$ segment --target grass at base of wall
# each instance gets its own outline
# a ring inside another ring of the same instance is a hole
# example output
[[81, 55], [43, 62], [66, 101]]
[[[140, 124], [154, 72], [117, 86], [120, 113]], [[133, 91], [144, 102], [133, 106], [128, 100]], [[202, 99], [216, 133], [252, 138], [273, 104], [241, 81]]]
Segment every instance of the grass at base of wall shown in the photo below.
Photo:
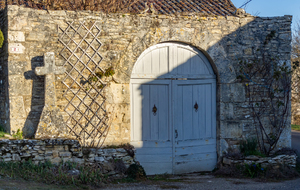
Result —
[[291, 128], [293, 130], [300, 131], [300, 125], [293, 125], [292, 123]]
[[49, 184], [70, 185], [85, 185], [100, 186], [104, 183], [107, 183], [109, 180], [107, 175], [102, 174], [101, 169], [96, 167], [96, 165], [88, 166], [82, 166], [76, 163], [68, 162], [58, 164], [60, 165], [55, 165], [48, 161], [44, 163], [34, 164], [31, 160], [23, 162], [6, 162], [0, 161], [0, 176], [7, 176], [11, 178], [16, 178], [14, 179], [22, 178], [26, 180], [31, 180], [35, 181]]
[[0, 138], [5, 138], [6, 133], [8, 136], [9, 134], [5, 132], [4, 128], [0, 125]]

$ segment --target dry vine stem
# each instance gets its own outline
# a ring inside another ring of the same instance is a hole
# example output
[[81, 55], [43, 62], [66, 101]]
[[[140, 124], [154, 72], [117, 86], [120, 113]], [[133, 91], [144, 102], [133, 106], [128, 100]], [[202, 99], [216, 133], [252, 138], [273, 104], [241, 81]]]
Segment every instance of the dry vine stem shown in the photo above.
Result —
[[261, 49], [257, 49], [257, 58], [252, 60], [240, 61], [240, 74], [239, 78], [246, 83], [247, 94], [249, 102], [249, 108], [251, 109], [252, 115], [256, 129], [256, 134], [260, 150], [263, 154], [269, 155], [272, 150], [274, 150], [283, 132], [289, 125], [291, 88], [291, 68], [289, 63], [282, 63], [279, 58], [266, 55], [265, 47], [268, 43], [275, 35], [275, 31], [272, 31], [266, 38]]

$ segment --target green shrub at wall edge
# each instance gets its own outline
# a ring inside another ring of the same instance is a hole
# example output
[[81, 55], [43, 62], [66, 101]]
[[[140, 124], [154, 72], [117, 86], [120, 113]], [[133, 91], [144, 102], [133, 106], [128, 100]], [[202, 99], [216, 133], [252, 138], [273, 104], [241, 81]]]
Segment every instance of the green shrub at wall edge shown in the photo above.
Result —
[[0, 48], [2, 48], [4, 41], [4, 36], [0, 28]]

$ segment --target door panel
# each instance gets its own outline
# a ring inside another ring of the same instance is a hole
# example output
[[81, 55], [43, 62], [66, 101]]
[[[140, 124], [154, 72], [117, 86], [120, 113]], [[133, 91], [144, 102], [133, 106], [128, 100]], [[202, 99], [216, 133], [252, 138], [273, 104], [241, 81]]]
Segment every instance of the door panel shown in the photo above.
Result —
[[[173, 81], [172, 88], [172, 94], [174, 97], [173, 107], [174, 119], [175, 140], [174, 147], [175, 151], [174, 156], [174, 166], [173, 164], [174, 173], [185, 173], [185, 171], [193, 172], [196, 171], [206, 171], [208, 167], [210, 170], [214, 169], [217, 160], [216, 147], [216, 139], [213, 135], [212, 131], [216, 130], [215, 121], [215, 103], [213, 103], [215, 100], [215, 81], [211, 80], [179, 80]], [[193, 166], [194, 162], [198, 162], [198, 164]], [[206, 167], [202, 167], [205, 163]]]
[[[134, 103], [132, 113], [134, 128], [132, 134], [131, 143], [136, 149], [136, 159], [139, 161], [146, 171], [148, 175], [155, 174], [172, 173], [173, 148], [172, 137], [172, 131], [170, 127], [170, 96], [171, 82], [168, 80], [156, 80], [152, 81], [146, 80], [131, 80], [133, 93], [132, 100]], [[156, 109], [156, 113], [153, 112], [154, 105]]]

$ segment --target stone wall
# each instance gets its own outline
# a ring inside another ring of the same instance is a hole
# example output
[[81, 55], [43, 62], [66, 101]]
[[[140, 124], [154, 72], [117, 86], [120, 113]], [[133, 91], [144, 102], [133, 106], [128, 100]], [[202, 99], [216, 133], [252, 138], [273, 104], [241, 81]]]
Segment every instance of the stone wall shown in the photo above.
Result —
[[7, 30], [8, 32], [7, 23], [7, 14], [6, 10], [2, 10], [1, 12], [0, 10], [0, 21], [1, 25], [0, 26], [1, 30], [3, 33], [5, 41], [1, 49], [0, 50], [0, 126], [1, 126], [5, 129], [9, 129], [10, 124], [9, 123], [9, 110], [8, 83], [8, 66], [7, 62], [8, 57], [7, 46]]
[[277, 168], [278, 168], [282, 165], [285, 166], [293, 167], [295, 168], [296, 167], [296, 163], [297, 155], [293, 154], [295, 155], [280, 155], [273, 157], [261, 157], [253, 156], [248, 156], [243, 159], [236, 159], [224, 157], [223, 160], [223, 165], [231, 165], [229, 166], [236, 165], [242, 165], [247, 164], [249, 165], [253, 163], [262, 165], [260, 166], [264, 168], [270, 167]]
[[[106, 109], [117, 113], [113, 119], [105, 144], [118, 144], [130, 142], [130, 78], [133, 67], [137, 59], [145, 49], [161, 42], [174, 41], [189, 44], [202, 50], [210, 60], [218, 79], [217, 96], [217, 128], [218, 150], [219, 156], [230, 147], [235, 148], [240, 140], [253, 136], [255, 132], [246, 97], [245, 84], [237, 82], [238, 59], [253, 58], [258, 54], [255, 50], [262, 45], [266, 37], [272, 30], [276, 31], [274, 38], [267, 44], [268, 56], [278, 56], [283, 61], [290, 61], [291, 25], [292, 16], [274, 17], [255, 17], [251, 16], [241, 17], [203, 16], [195, 14], [190, 15], [108, 14], [86, 11], [54, 11], [36, 10], [13, 5], [7, 7], [8, 27], [8, 47], [9, 51], [8, 64], [8, 74], [10, 109], [10, 132], [22, 129], [27, 136], [34, 135], [43, 106], [44, 96], [43, 77], [37, 77], [33, 72], [34, 68], [43, 64], [42, 55], [46, 52], [55, 52], [57, 65], [62, 65], [63, 59], [58, 55], [63, 46], [57, 41], [61, 32], [58, 27], [67, 27], [66, 22], [78, 21], [96, 22], [101, 30], [100, 40], [103, 44], [99, 51], [103, 58], [102, 65], [112, 65], [116, 70], [115, 78], [118, 83], [113, 83], [105, 89], [107, 100]], [[57, 103], [66, 120], [67, 115], [63, 110], [67, 102], [62, 96], [65, 87], [61, 82], [64, 76], [56, 76]], [[282, 147], [291, 146], [290, 127], [285, 130], [278, 146]], [[19, 52], [13, 52], [11, 48], [15, 46], [19, 47]]]
[[58, 140], [0, 140], [0, 161], [8, 162], [12, 161], [16, 162], [23, 161], [28, 161], [30, 158], [36, 165], [40, 162], [44, 163], [47, 160], [54, 164], [58, 164], [62, 162], [72, 162], [80, 164], [85, 164], [89, 165], [91, 164], [98, 163], [102, 169], [103, 174], [107, 174], [111, 175], [115, 174], [113, 163], [118, 160], [122, 160], [127, 168], [134, 163], [134, 158], [132, 157], [134, 154], [134, 150], [131, 150], [133, 154], [130, 156], [126, 150], [122, 148], [112, 149], [104, 149], [86, 148], [82, 148], [77, 140], [66, 140], [60, 139]]

